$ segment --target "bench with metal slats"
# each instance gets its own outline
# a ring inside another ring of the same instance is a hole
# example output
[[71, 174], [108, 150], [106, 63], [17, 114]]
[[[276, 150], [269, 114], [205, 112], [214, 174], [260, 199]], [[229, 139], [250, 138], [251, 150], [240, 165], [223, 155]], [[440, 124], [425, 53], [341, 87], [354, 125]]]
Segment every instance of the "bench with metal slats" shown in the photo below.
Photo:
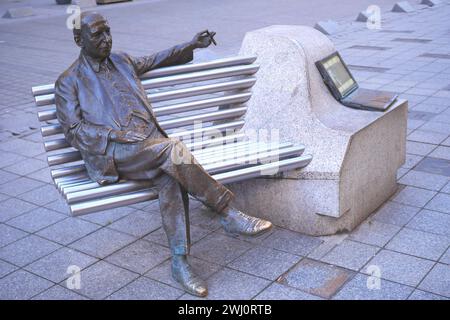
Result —
[[[246, 103], [251, 97], [251, 87], [255, 84], [258, 67], [255, 63], [256, 57], [232, 57], [212, 61], [157, 69], [142, 75], [141, 80], [159, 123], [169, 136], [182, 140], [202, 165], [214, 178], [222, 183], [229, 183], [304, 167], [312, 160], [311, 155], [303, 155], [304, 146], [287, 143], [268, 143], [252, 141], [238, 130], [244, 125], [243, 117], [246, 111]], [[149, 200], [156, 199], [158, 195], [150, 181], [130, 181], [121, 180], [113, 184], [102, 186], [89, 179], [80, 152], [71, 147], [64, 137], [62, 129], [56, 118], [56, 108], [54, 104], [54, 84], [31, 88], [38, 110], [38, 117], [42, 124], [41, 130], [45, 149], [48, 153], [48, 163], [51, 168], [51, 175], [56, 186], [66, 200], [74, 216], [105, 210]]]

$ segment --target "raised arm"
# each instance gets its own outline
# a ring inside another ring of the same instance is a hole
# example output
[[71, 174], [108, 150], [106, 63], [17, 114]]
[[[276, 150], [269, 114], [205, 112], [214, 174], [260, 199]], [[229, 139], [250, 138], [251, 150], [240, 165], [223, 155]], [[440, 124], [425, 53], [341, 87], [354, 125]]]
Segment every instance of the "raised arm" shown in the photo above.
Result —
[[193, 57], [193, 51], [198, 48], [205, 48], [209, 46], [215, 33], [213, 32], [209, 34], [207, 30], [197, 33], [191, 41], [187, 42], [159, 52], [149, 56], [139, 57], [130, 57], [132, 63], [138, 76], [139, 76], [149, 71], [157, 68], [182, 64], [192, 61]]

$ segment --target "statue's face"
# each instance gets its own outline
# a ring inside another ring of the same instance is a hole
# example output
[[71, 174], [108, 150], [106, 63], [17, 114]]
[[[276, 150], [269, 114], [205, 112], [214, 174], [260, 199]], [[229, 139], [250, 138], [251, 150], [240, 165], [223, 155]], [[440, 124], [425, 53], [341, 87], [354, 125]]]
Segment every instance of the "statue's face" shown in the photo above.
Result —
[[82, 31], [81, 36], [82, 40], [81, 45], [84, 53], [94, 58], [99, 59], [103, 59], [109, 56], [112, 46], [112, 39], [109, 26], [107, 22], [103, 17], [99, 15], [95, 15], [92, 19], [88, 19], [87, 23], [82, 25]]

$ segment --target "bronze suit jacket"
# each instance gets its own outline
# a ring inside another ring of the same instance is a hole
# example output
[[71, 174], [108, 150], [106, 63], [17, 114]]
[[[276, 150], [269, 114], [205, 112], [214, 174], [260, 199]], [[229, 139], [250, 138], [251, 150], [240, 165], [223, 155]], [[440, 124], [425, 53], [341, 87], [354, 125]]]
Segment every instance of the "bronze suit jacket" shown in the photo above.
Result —
[[[85, 163], [89, 176], [94, 180], [102, 184], [116, 182], [119, 178], [114, 161], [112, 144], [108, 143], [108, 138], [111, 130], [121, 130], [119, 123], [125, 123], [129, 121], [130, 115], [135, 109], [121, 115], [129, 119], [114, 119], [111, 97], [101, 84], [100, 80], [85, 57], [81, 53], [79, 58], [64, 72], [60, 75], [55, 84], [55, 101], [58, 119], [63, 129], [64, 135], [71, 146], [79, 150]], [[142, 102], [143, 110], [137, 110], [141, 114], [147, 116], [150, 123], [154, 125], [167, 138], [167, 134], [159, 127], [144, 89], [140, 81], [139, 76], [153, 69], [161, 67], [187, 63], [193, 59], [193, 48], [187, 43], [157, 53], [150, 56], [136, 58], [124, 53], [110, 53], [110, 60], [129, 83], [131, 88]]]

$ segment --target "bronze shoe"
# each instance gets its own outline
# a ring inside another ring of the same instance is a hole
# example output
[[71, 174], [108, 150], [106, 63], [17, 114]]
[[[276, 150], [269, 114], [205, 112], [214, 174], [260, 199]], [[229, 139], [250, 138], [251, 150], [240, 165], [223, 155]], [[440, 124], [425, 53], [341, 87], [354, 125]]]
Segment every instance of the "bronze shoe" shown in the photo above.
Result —
[[202, 297], [206, 297], [208, 293], [207, 285], [206, 285], [205, 281], [196, 275], [192, 268], [188, 263], [186, 257], [182, 258], [178, 257], [174, 257], [172, 261], [172, 275], [175, 281], [176, 281], [183, 287], [185, 291], [192, 295]]
[[233, 234], [252, 236], [260, 234], [267, 231], [271, 229], [272, 223], [269, 221], [261, 219], [247, 215], [240, 211], [234, 208], [230, 207], [221, 217], [220, 221], [222, 225], [226, 232]]

